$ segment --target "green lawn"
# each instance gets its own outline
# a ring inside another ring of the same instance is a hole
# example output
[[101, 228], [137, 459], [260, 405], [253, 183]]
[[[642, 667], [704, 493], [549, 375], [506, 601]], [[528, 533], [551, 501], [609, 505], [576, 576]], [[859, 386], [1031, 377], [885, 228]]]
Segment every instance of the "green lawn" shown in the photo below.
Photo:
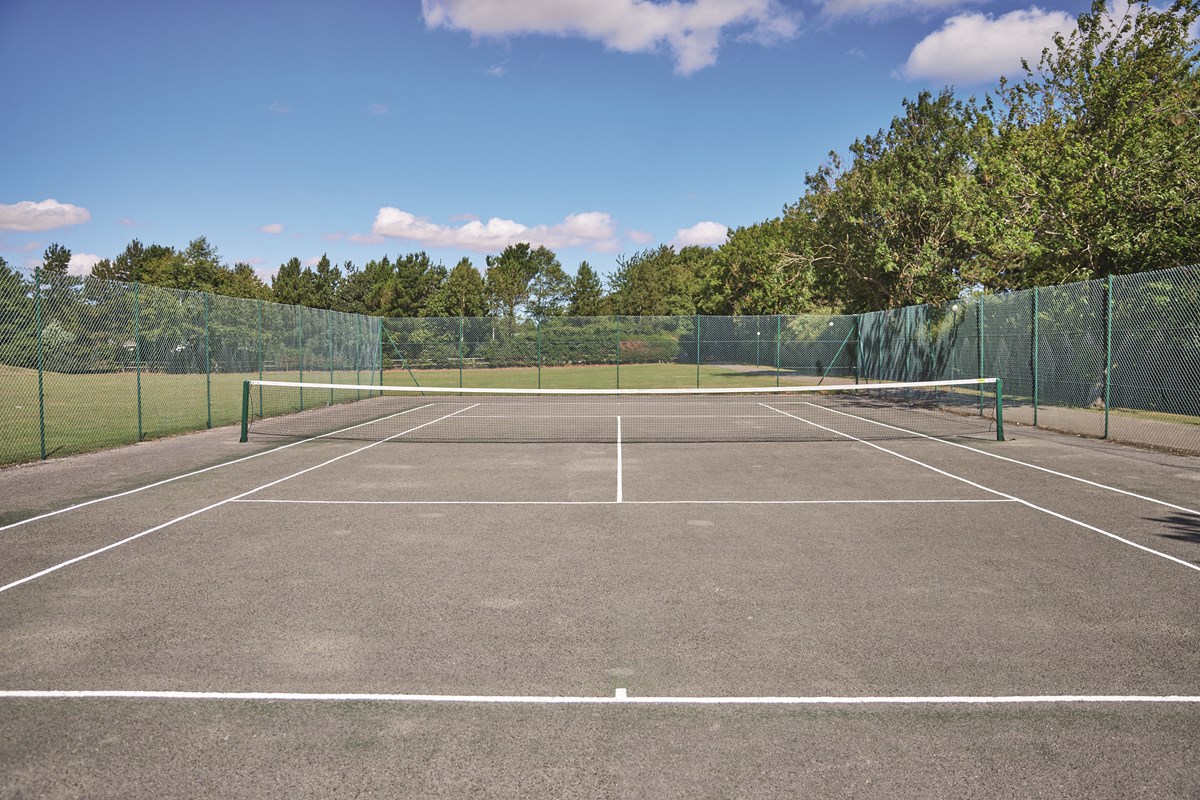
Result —
[[[610, 389], [615, 388], [686, 388], [699, 386], [704, 387], [771, 386], [777, 385], [774, 369], [757, 370], [752, 366], [736, 367], [701, 365], [698, 373], [695, 364], [656, 363], [622, 365], [618, 371], [616, 365], [581, 365], [542, 367], [540, 371], [540, 388]], [[539, 369], [535, 366], [477, 369], [441, 369], [389, 370], [384, 373], [384, 383], [388, 385], [409, 386], [485, 388], [539, 388]], [[794, 384], [797, 379], [793, 374], [784, 372], [781, 379]], [[805, 377], [805, 382], [816, 382]]]

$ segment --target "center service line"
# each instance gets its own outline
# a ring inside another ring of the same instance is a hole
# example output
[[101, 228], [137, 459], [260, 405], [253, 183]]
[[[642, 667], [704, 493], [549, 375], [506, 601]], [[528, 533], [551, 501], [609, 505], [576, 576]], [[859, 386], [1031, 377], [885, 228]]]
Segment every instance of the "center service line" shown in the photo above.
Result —
[[371, 448], [471, 409], [479, 404], [474, 404], [389, 437], [368, 444], [351, 452], [340, 455], [286, 476], [180, 516], [123, 539], [4, 585], [0, 587], [1, 593], [102, 553], [163, 529], [190, 518], [241, 499], [345, 458], [355, 455]]
[[621, 428], [621, 416], [616, 416], [616, 438], [617, 460], [617, 484], [616, 503], [623, 503], [623, 474], [622, 451]]

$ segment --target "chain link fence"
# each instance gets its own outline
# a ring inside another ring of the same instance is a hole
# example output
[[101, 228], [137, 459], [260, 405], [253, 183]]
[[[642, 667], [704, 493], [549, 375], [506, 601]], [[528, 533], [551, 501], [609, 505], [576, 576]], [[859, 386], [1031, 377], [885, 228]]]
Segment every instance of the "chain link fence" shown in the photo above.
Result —
[[[910, 381], [981, 377], [1003, 378], [1008, 422], [1200, 454], [1200, 267], [1189, 267], [857, 315], [626, 317], [474, 318], [380, 318], [85, 278], [0, 272], [0, 465], [28, 461], [237, 422], [242, 380], [252, 378], [318, 382], [492, 388], [660, 388]], [[316, 405], [328, 400], [318, 389], [303, 399]]]
[[32, 278], [8, 270], [0, 274], [0, 465], [35, 460], [235, 423], [240, 419], [241, 385], [248, 378], [377, 384], [380, 380], [380, 321], [356, 315], [142, 285], [40, 273]]

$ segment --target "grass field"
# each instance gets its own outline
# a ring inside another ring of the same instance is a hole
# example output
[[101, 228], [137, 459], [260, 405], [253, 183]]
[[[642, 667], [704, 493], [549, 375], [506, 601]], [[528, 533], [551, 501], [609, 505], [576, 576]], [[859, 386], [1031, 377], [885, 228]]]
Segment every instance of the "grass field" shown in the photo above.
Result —
[[[776, 375], [773, 368], [756, 369], [752, 366], [727, 366], [701, 365], [698, 372], [695, 365], [673, 363], [623, 364], [618, 372], [616, 365], [581, 365], [542, 367], [540, 371], [540, 388], [610, 389], [615, 388], [686, 388], [700, 386], [705, 387], [776, 386]], [[483, 388], [539, 388], [539, 370], [536, 366], [479, 369], [416, 369], [410, 371], [396, 369], [385, 372], [384, 383], [388, 385]], [[815, 379], [785, 371], [780, 379], [794, 384], [798, 381], [816, 383]]]

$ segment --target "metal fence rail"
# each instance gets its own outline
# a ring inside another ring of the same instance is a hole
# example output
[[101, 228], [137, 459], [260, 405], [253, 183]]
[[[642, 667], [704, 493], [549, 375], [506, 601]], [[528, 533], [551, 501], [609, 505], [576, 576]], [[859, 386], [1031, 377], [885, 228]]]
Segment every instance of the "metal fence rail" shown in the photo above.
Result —
[[[1200, 454], [1200, 267], [1186, 267], [1010, 293], [964, 297], [954, 302], [854, 315], [629, 317], [467, 318], [380, 318], [87, 278], [0, 271], [0, 464], [17, 463], [237, 422], [242, 380], [249, 378], [344, 383], [475, 387], [620, 388], [937, 380], [978, 377], [1003, 378], [1007, 421]], [[319, 391], [306, 402], [323, 403]]]

